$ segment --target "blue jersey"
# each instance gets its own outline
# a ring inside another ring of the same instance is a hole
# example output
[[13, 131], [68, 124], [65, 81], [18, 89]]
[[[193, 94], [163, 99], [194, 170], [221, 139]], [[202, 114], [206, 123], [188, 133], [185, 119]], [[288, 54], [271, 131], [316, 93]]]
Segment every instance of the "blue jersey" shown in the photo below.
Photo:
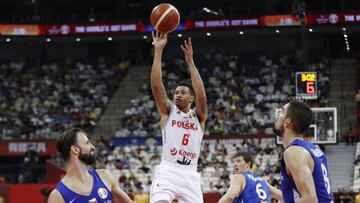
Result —
[[61, 180], [56, 187], [56, 188], [60, 193], [65, 201], [65, 203], [112, 203], [112, 194], [108, 189], [96, 171], [97, 170], [89, 170], [89, 172], [93, 178], [93, 187], [91, 192], [90, 195], [82, 195], [74, 192], [64, 184], [63, 184]]
[[[310, 143], [302, 140], [296, 139], [287, 147], [294, 146], [300, 146], [306, 149], [311, 155], [314, 161], [314, 169], [312, 174], [318, 200], [319, 203], [328, 203], [333, 200], [333, 196], [331, 192], [330, 181], [328, 176], [328, 172], [327, 161], [325, 154], [323, 153], [321, 149]], [[285, 162], [282, 158], [281, 177], [281, 188], [283, 196], [285, 203], [293, 203], [300, 198], [300, 194], [297, 189], [295, 183], [293, 179], [287, 175]]]
[[242, 173], [246, 179], [246, 183], [245, 187], [241, 193], [233, 202], [234, 203], [271, 203], [269, 189], [266, 182], [260, 177], [255, 176], [254, 174], [248, 171], [249, 172], [246, 172]]

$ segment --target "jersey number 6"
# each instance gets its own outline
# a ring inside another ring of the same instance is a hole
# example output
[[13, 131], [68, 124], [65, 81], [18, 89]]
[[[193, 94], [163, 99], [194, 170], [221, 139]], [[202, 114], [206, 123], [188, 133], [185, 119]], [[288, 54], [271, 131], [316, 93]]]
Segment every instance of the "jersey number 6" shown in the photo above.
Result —
[[184, 146], [188, 145], [189, 141], [189, 139], [190, 135], [188, 134], [184, 134], [182, 141], [182, 145], [186, 145]]

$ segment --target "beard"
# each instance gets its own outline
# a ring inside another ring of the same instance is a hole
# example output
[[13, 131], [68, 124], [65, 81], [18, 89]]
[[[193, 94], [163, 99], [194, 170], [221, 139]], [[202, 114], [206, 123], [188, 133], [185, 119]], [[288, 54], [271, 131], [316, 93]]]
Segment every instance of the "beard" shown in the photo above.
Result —
[[275, 125], [273, 128], [274, 129], [272, 129], [274, 134], [278, 137], [282, 138], [283, 130], [284, 129], [277, 129]]
[[90, 154], [83, 154], [81, 148], [80, 150], [80, 154], [78, 158], [84, 163], [87, 165], [93, 165], [96, 161], [96, 159], [95, 154], [91, 154], [91, 150], [89, 153]]

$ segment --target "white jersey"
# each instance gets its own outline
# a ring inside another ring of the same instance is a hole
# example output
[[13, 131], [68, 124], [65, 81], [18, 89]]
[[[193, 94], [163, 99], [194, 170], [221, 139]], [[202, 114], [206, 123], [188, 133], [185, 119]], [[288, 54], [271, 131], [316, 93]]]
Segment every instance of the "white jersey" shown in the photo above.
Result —
[[183, 165], [187, 165], [196, 166], [200, 152], [201, 144], [203, 137], [204, 132], [201, 128], [199, 120], [195, 110], [191, 110], [187, 113], [180, 111], [177, 106], [173, 104], [171, 108], [167, 123], [162, 130], [163, 149], [162, 156], [162, 161], [164, 160], [169, 162], [178, 163]]

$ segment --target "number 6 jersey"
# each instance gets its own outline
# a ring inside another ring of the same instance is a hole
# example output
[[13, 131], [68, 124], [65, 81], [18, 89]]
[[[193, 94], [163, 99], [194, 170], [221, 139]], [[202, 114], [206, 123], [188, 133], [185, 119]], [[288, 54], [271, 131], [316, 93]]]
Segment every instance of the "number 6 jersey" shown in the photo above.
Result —
[[198, 117], [194, 109], [186, 113], [179, 110], [177, 106], [173, 104], [171, 108], [167, 123], [162, 130], [163, 149], [162, 156], [162, 161], [164, 160], [169, 162], [192, 166], [196, 166], [197, 164], [204, 132], [201, 128]]
[[[314, 161], [314, 169], [312, 173], [314, 183], [318, 200], [319, 203], [328, 203], [333, 200], [333, 196], [331, 190], [326, 157], [322, 150], [311, 143], [302, 140], [296, 139], [287, 147], [294, 146], [300, 146], [306, 149], [311, 155]], [[295, 183], [293, 179], [287, 175], [286, 170], [286, 166], [284, 161], [282, 158], [281, 177], [281, 188], [283, 195], [284, 201], [287, 203], [294, 203], [300, 198], [300, 194], [297, 189]]]

